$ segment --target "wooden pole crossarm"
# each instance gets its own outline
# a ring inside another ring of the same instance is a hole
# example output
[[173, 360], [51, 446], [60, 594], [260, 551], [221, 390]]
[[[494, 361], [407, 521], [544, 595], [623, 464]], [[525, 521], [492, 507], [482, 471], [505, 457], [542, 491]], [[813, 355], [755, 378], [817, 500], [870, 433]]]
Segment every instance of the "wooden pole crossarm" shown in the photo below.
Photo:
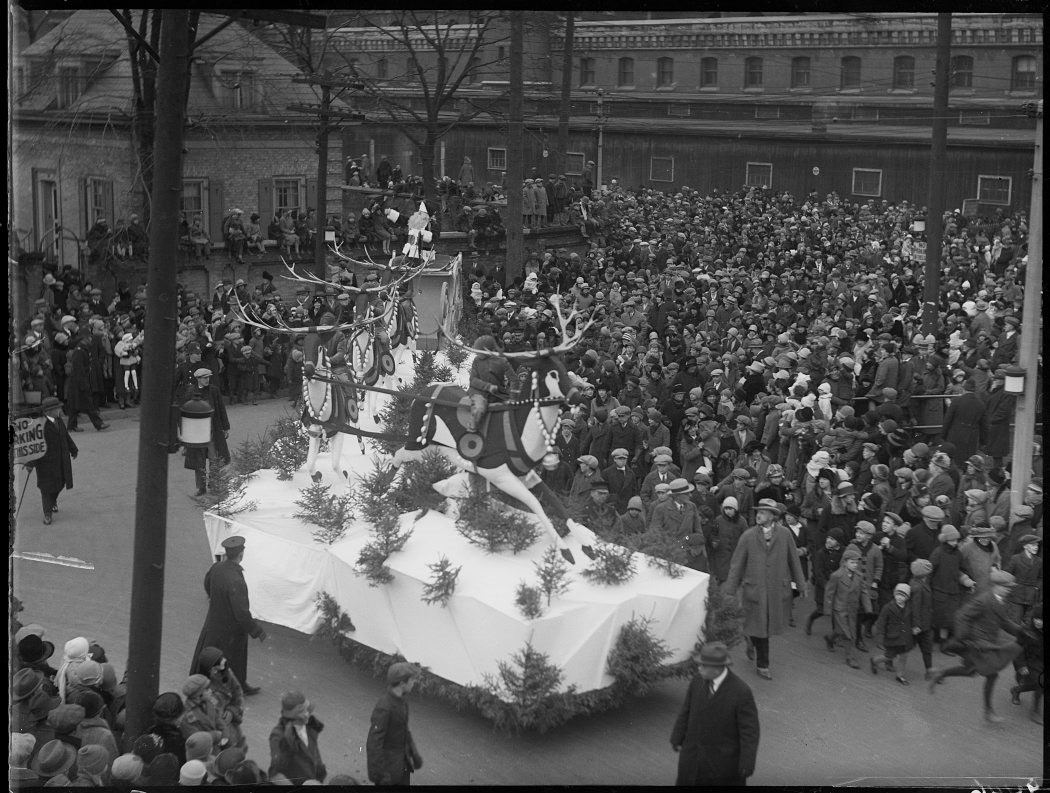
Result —
[[196, 40], [193, 45], [191, 52], [194, 52], [210, 39], [229, 26], [236, 20], [233, 17], [225, 20], [215, 28], [205, 35]]

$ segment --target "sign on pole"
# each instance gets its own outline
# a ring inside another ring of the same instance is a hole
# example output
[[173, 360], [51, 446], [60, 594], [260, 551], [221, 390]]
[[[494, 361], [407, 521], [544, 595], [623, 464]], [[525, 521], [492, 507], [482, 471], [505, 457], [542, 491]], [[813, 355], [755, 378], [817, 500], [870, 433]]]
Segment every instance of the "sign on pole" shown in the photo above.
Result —
[[13, 420], [14, 455], [14, 463], [25, 464], [39, 459], [45, 455], [47, 447], [44, 437], [44, 423], [47, 419], [43, 417], [21, 417]]
[[927, 243], [924, 241], [915, 241], [913, 244], [913, 250], [911, 258], [912, 258], [913, 262], [922, 263], [926, 263], [926, 249]]

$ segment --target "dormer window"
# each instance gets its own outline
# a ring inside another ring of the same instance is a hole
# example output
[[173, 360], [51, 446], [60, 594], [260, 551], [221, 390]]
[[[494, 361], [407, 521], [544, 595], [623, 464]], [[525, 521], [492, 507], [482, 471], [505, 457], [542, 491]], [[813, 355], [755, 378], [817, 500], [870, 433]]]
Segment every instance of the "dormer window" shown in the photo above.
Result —
[[76, 66], [60, 66], [55, 69], [57, 109], [69, 108], [80, 97], [82, 90], [80, 68]]
[[253, 72], [240, 70], [226, 70], [220, 72], [218, 76], [218, 97], [224, 107], [236, 110], [245, 110], [253, 108], [255, 104], [255, 85]]

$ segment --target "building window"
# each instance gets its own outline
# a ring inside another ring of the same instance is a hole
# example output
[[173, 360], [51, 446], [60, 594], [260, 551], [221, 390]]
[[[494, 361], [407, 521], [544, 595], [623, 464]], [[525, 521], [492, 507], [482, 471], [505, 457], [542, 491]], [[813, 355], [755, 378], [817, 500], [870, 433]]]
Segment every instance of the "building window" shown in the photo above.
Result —
[[691, 106], [680, 104], [669, 104], [667, 107], [667, 116], [687, 118], [691, 116]]
[[505, 60], [506, 56], [506, 50], [505, 46], [497, 46], [497, 60], [501, 62]]
[[882, 190], [882, 169], [872, 169], [854, 168], [852, 171], [852, 194], [860, 196], [877, 197], [881, 196]]
[[914, 58], [910, 56], [899, 56], [894, 58], [893, 65], [893, 70], [892, 87], [895, 89], [908, 90], [914, 89]]
[[301, 178], [273, 178], [273, 204], [276, 216], [282, 216], [286, 210], [292, 212], [293, 216], [304, 208], [302, 200], [303, 187]]
[[1006, 206], [1010, 204], [1012, 184], [1012, 178], [1008, 177], [987, 175], [978, 175], [978, 199], [980, 203]]
[[718, 82], [718, 63], [717, 58], [711, 57], [706, 57], [701, 59], [700, 77], [700, 87], [716, 87]]
[[219, 98], [223, 106], [230, 109], [248, 109], [254, 106], [254, 76], [252, 72], [244, 71], [221, 71], [219, 77]]
[[192, 225], [193, 221], [199, 218], [206, 229], [208, 222], [208, 197], [207, 180], [201, 179], [183, 179], [182, 184], [182, 191], [180, 208], [188, 225]]
[[955, 56], [951, 58], [950, 71], [950, 87], [954, 89], [971, 89], [973, 77], [973, 58], [969, 56]]
[[98, 219], [105, 218], [109, 223], [111, 228], [115, 228], [114, 207], [114, 193], [112, 180], [99, 177], [88, 177], [85, 181], [85, 228], [90, 229]]
[[674, 157], [659, 157], [653, 156], [650, 160], [650, 181], [671, 182], [674, 180]]
[[634, 86], [634, 59], [629, 57], [624, 57], [619, 59], [618, 66], [617, 81], [617, 85], [621, 87]]
[[593, 58], [587, 57], [581, 57], [579, 63], [579, 83], [581, 86], [588, 85], [593, 85], [595, 82], [595, 63]]
[[384, 80], [388, 78], [388, 60], [384, 57], [380, 57], [376, 63], [376, 75], [377, 79]]
[[763, 85], [763, 59], [759, 57], [750, 57], [745, 60], [744, 88], [761, 88]]
[[507, 152], [506, 148], [488, 148], [488, 170], [505, 171], [507, 167]]
[[668, 57], [662, 57], [657, 60], [657, 66], [656, 83], [657, 87], [669, 87], [673, 85], [674, 81], [674, 62], [672, 58]]
[[56, 69], [56, 85], [57, 105], [59, 109], [70, 107], [79, 97], [81, 93], [80, 69], [75, 66], [61, 66]]
[[793, 58], [791, 68], [791, 88], [810, 88], [810, 72], [811, 58], [803, 56]]
[[848, 56], [841, 59], [840, 80], [840, 90], [856, 90], [860, 88], [861, 80], [861, 58], [854, 56]]
[[745, 185], [757, 187], [768, 188], [772, 187], [772, 163], [747, 162], [746, 166]]
[[415, 62], [411, 55], [405, 59], [405, 66], [402, 79], [414, 80], [417, 76], [417, 70]]
[[582, 175], [584, 170], [585, 162], [585, 157], [584, 153], [578, 152], [567, 152], [565, 155], [564, 171], [566, 175]]
[[1011, 91], [1034, 91], [1036, 83], [1036, 62], [1034, 57], [1030, 56], [1019, 56], [1012, 59], [1011, 86]]
[[472, 84], [476, 82], [480, 76], [481, 66], [481, 59], [475, 56], [470, 59], [466, 76], [464, 82], [468, 84]]

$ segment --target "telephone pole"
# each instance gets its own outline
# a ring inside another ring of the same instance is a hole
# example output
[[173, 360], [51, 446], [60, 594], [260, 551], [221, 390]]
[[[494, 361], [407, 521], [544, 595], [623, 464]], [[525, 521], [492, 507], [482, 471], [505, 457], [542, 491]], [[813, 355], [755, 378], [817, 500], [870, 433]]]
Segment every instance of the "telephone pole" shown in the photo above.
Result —
[[510, 11], [510, 43], [509, 110], [506, 189], [507, 201], [505, 264], [506, 279], [508, 284], [521, 274], [523, 266], [522, 188], [523, 168], [523, 11]]
[[924, 299], [922, 311], [922, 326], [924, 334], [934, 333], [938, 322], [939, 288], [943, 242], [943, 215], [945, 207], [945, 179], [947, 150], [947, 122], [949, 91], [951, 13], [939, 13], [937, 20], [937, 34], [930, 172], [930, 181], [926, 220], [926, 260], [924, 270]]
[[1033, 455], [1033, 443], [1038, 394], [1039, 368], [1038, 359], [1042, 333], [1041, 293], [1042, 285], [1043, 161], [1042, 144], [1043, 124], [1043, 101], [1039, 99], [1034, 108], [1036, 120], [1035, 147], [1029, 227], [1028, 262], [1026, 267], [1024, 297], [1018, 359], [1018, 368], [1024, 372], [1024, 392], [1017, 397], [1011, 469], [1011, 509], [1022, 503], [1030, 477]]
[[152, 703], [158, 693], [163, 613], [168, 481], [169, 412], [173, 384], [175, 334], [177, 319], [178, 222], [181, 191], [183, 132], [191, 50], [189, 11], [185, 9], [164, 9], [161, 20], [160, 60], [158, 69], [154, 145], [154, 175], [144, 336], [141, 420], [139, 438], [129, 644], [127, 668], [127, 735], [134, 739], [150, 724]]

